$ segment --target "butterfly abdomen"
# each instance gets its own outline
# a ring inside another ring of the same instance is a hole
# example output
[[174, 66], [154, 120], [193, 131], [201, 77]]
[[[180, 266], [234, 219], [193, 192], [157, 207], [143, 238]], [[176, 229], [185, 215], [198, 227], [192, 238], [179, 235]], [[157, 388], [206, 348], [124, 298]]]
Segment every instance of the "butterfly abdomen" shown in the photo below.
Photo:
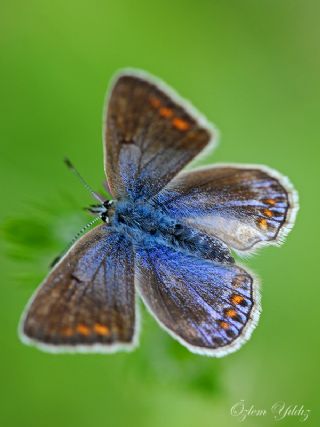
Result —
[[234, 260], [228, 248], [223, 242], [216, 238], [198, 230], [193, 229], [186, 225], [183, 225], [183, 232], [181, 236], [180, 241], [181, 246], [186, 248], [190, 252], [203, 258], [223, 263], [234, 263]]
[[159, 242], [166, 245], [193, 255], [219, 262], [230, 263], [235, 263], [227, 246], [222, 241], [199, 230], [193, 229], [189, 225], [172, 218], [160, 210], [147, 203], [141, 204], [137, 204], [127, 201], [122, 201], [117, 203], [114, 216], [112, 219], [112, 225], [117, 230], [129, 236], [137, 244], [141, 243], [151, 245], [155, 242]]

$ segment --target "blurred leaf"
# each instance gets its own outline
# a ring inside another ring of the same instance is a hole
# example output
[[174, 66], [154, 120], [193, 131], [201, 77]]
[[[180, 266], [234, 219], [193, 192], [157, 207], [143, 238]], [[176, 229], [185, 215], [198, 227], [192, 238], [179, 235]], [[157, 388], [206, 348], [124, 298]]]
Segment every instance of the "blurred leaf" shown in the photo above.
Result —
[[221, 366], [220, 361], [216, 359], [193, 354], [183, 346], [175, 340], [154, 321], [141, 303], [142, 319], [142, 323], [141, 340], [140, 345], [136, 352], [132, 353], [133, 362], [126, 366], [126, 371], [134, 375], [141, 377], [141, 381], [149, 383], [169, 386], [182, 390], [190, 390], [213, 397], [220, 394], [222, 391], [220, 380], [221, 376]]
[[22, 218], [20, 219], [11, 219], [6, 222], [3, 229], [4, 238], [11, 243], [27, 247], [31, 247], [38, 250], [48, 246], [51, 242], [50, 235], [50, 231], [48, 227], [44, 224], [42, 224], [34, 219]]

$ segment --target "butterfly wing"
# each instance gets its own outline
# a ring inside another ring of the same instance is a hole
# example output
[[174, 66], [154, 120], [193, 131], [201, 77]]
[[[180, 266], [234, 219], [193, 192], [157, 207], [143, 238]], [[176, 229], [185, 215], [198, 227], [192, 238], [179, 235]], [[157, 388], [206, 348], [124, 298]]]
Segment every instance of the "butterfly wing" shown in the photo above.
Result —
[[135, 305], [134, 276], [134, 262], [131, 244], [122, 236], [117, 233], [110, 231], [106, 225], [101, 225], [92, 230], [79, 240], [52, 271], [36, 292], [28, 306], [21, 322], [21, 336], [25, 342], [38, 345], [42, 349], [50, 351], [97, 351], [108, 352], [123, 348], [127, 349], [132, 347], [136, 340], [137, 331]]
[[220, 239], [239, 252], [250, 252], [262, 245], [270, 243], [279, 243], [292, 227], [298, 206], [297, 194], [287, 178], [272, 170], [262, 166], [220, 165], [213, 167], [208, 167], [181, 174], [172, 181], [155, 198], [156, 203], [172, 217], [178, 218], [192, 226]]
[[119, 198], [129, 197], [133, 200], [140, 198], [149, 198], [162, 188], [189, 162], [205, 147], [213, 137], [212, 129], [200, 115], [189, 107], [168, 89], [154, 79], [138, 73], [124, 73], [117, 77], [111, 91], [107, 106], [106, 120], [104, 133], [105, 143], [105, 167], [111, 191], [114, 197]]
[[136, 281], [138, 289], [146, 305], [157, 320], [169, 333], [192, 352], [214, 356], [222, 356], [239, 348], [249, 337], [258, 320], [259, 312], [259, 299], [257, 287], [251, 274], [234, 264], [224, 264], [202, 259], [174, 249], [154, 241], [154, 242], [136, 249]]

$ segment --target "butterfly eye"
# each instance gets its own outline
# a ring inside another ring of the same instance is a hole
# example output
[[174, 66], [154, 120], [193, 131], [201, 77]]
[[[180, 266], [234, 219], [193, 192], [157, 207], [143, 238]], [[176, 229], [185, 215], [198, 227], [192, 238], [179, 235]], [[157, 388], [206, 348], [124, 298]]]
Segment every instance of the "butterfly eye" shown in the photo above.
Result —
[[111, 207], [113, 204], [113, 200], [106, 200], [103, 204], [104, 207], [107, 208]]
[[101, 206], [101, 211], [100, 216], [102, 220], [108, 224], [110, 221], [110, 210], [109, 210], [113, 204], [113, 201], [111, 200], [106, 200]]
[[112, 205], [113, 205], [113, 201], [112, 200], [108, 200], [100, 204], [90, 205], [89, 207], [85, 208], [85, 210], [96, 216], [96, 215], [100, 216], [100, 217], [104, 222], [109, 223], [109, 218], [110, 214], [109, 210]]

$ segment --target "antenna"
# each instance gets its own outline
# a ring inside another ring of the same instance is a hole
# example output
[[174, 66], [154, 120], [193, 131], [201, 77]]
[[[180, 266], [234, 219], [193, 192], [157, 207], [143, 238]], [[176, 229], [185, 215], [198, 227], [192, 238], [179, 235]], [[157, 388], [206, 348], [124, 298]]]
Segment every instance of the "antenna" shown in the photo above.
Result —
[[64, 255], [70, 248], [78, 239], [84, 232], [94, 224], [101, 219], [98, 215], [97, 217], [96, 217], [80, 229], [79, 231], [73, 238], [61, 253], [61, 254], [54, 259], [51, 263], [49, 267], [51, 268], [57, 264]]
[[90, 185], [87, 183], [74, 166], [68, 158], [65, 158], [64, 161], [66, 165], [78, 178], [86, 189], [91, 193], [93, 197], [101, 203], [103, 204], [106, 200], [106, 199], [92, 189]]

